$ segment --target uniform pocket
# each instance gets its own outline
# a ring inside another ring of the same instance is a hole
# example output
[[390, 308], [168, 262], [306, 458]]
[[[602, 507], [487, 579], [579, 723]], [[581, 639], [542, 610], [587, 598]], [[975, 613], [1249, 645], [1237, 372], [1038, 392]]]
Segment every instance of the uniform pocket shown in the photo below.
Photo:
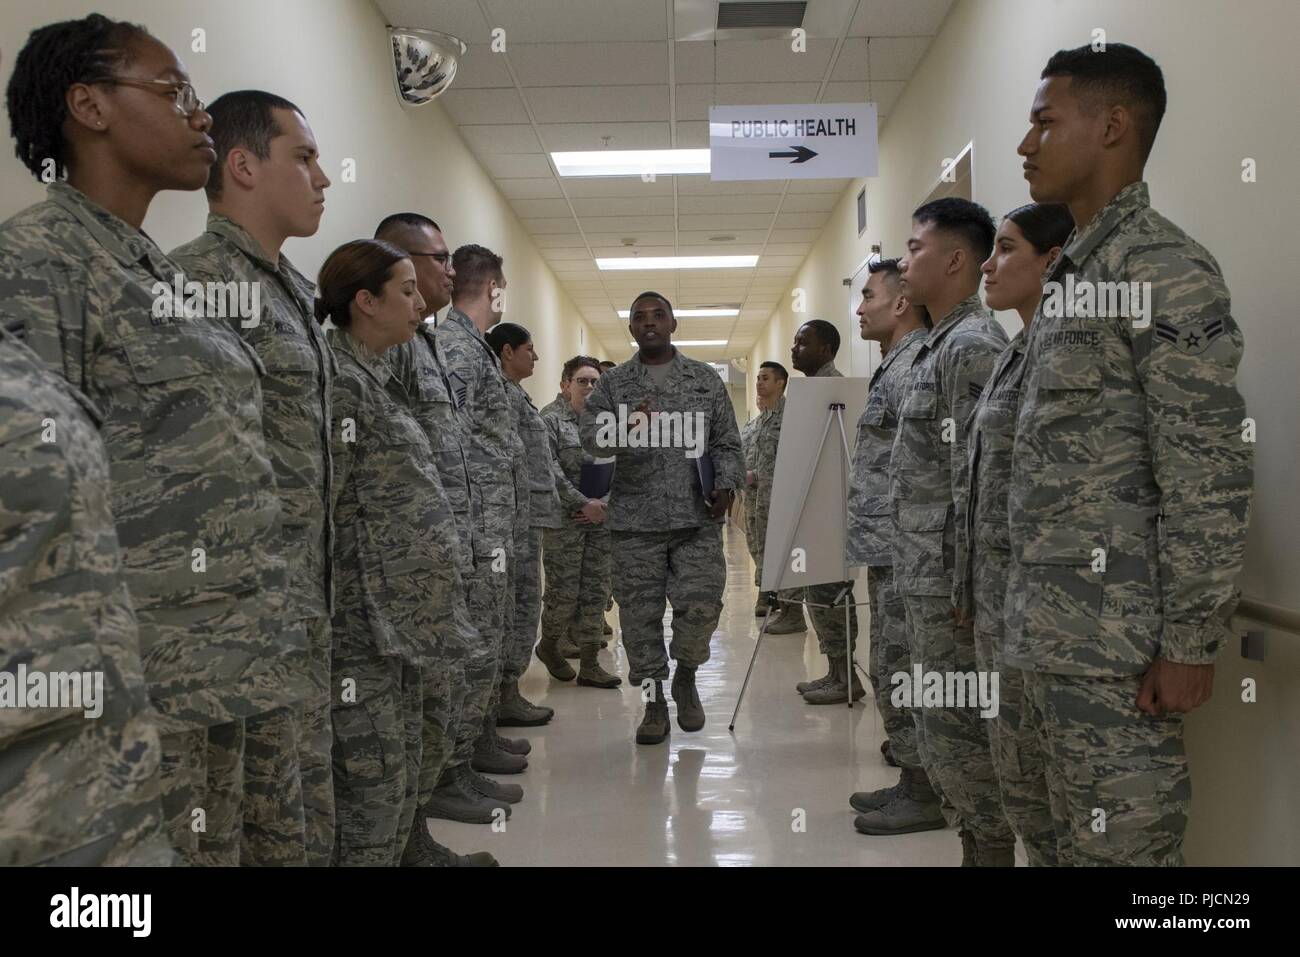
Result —
[[[1106, 551], [1106, 533], [1048, 526], [1035, 528], [1024, 540], [1012, 544], [1021, 573], [1022, 596], [1008, 606], [1008, 629], [1038, 639], [1061, 640], [1081, 640], [1095, 637], [1098, 633], [1104, 590], [1105, 572], [1093, 568]], [[1021, 620], [1010, 621], [1012, 614]]]
[[1101, 355], [1096, 352], [1077, 350], [1058, 350], [1044, 353], [1037, 376], [1039, 391], [1036, 398], [1032, 426], [1049, 429], [1047, 441], [1050, 461], [1066, 463], [1090, 463], [1098, 461], [1101, 455], [1104, 431], [1098, 416], [1103, 413], [1102, 398], [1104, 375]]
[[899, 506], [896, 549], [896, 576], [908, 582], [910, 594], [939, 595], [950, 595], [955, 562], [955, 532], [952, 519], [952, 506], [948, 504]]

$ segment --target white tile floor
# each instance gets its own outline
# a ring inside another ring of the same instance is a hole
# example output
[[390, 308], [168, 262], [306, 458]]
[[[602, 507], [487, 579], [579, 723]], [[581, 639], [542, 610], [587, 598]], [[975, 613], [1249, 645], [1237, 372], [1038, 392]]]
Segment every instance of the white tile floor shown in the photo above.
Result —
[[[857, 835], [847, 800], [852, 791], [889, 786], [899, 774], [880, 759], [881, 723], [869, 696], [854, 706], [808, 706], [793, 689], [795, 682], [824, 673], [814, 634], [765, 638], [734, 734], [727, 729], [761, 623], [754, 616], [753, 568], [740, 529], [730, 526], [724, 539], [729, 569], [724, 612], [712, 644], [712, 659], [698, 671], [698, 689], [709, 720], [702, 732], [685, 733], [675, 723], [667, 743], [640, 747], [632, 740], [642, 712], [638, 689], [600, 690], [554, 681], [535, 658], [520, 687], [529, 699], [557, 709], [555, 719], [542, 729], [507, 729], [508, 735], [528, 737], [533, 747], [527, 772], [504, 779], [523, 785], [526, 795], [500, 833], [489, 826], [435, 821], [433, 835], [456, 851], [489, 850], [506, 866], [541, 865], [900, 865], [957, 865], [961, 846], [955, 830], [889, 837]], [[621, 646], [613, 643], [601, 659], [626, 679], [628, 665]], [[862, 636], [866, 636], [867, 608], [861, 608]]]

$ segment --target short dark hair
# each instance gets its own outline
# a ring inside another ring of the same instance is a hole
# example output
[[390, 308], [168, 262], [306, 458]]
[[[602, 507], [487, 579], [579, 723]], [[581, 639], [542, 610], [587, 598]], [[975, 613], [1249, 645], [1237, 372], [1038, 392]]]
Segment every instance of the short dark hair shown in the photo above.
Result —
[[290, 101], [275, 94], [259, 90], [240, 90], [223, 94], [205, 108], [213, 120], [210, 133], [217, 156], [205, 188], [208, 199], [218, 199], [222, 194], [224, 162], [234, 148], [245, 148], [261, 159], [269, 158], [271, 141], [284, 132], [275, 120], [273, 110], [278, 109], [289, 110], [303, 116], [302, 111]]
[[921, 224], [932, 224], [940, 230], [957, 235], [974, 254], [976, 268], [987, 259], [992, 251], [996, 229], [989, 213], [983, 206], [960, 197], [944, 197], [924, 204], [914, 211], [912, 219]]
[[462, 301], [477, 295], [492, 280], [504, 281], [503, 258], [485, 247], [475, 244], [466, 244], [457, 248], [453, 254], [452, 263], [456, 276], [453, 297], [453, 301]]
[[800, 328], [810, 328], [820, 343], [828, 347], [833, 358], [837, 353], [840, 346], [840, 335], [834, 324], [822, 319], [812, 319], [802, 324]]
[[494, 326], [485, 334], [485, 338], [495, 354], [500, 358], [504, 347], [509, 344], [514, 350], [531, 341], [531, 335], [527, 329], [517, 324], [508, 322], [501, 322]]
[[99, 14], [91, 14], [81, 19], [57, 22], [32, 30], [16, 58], [5, 96], [17, 158], [39, 179], [47, 160], [53, 160], [55, 176], [66, 177], [71, 156], [62, 128], [68, 116], [66, 93], [73, 84], [99, 80], [128, 66], [132, 59], [131, 43], [153, 37], [144, 26], [110, 19]]
[[1051, 248], [1064, 246], [1074, 227], [1074, 221], [1068, 207], [1062, 204], [1046, 203], [1031, 203], [1015, 208], [1004, 217], [1015, 223], [1026, 239], [1040, 255], [1047, 253]]
[[591, 356], [583, 355], [577, 355], [565, 362], [562, 371], [562, 381], [571, 381], [577, 370], [583, 367], [591, 367], [595, 369], [599, 372], [601, 365], [600, 361]]
[[430, 229], [435, 232], [442, 233], [441, 229], [437, 223], [429, 217], [413, 212], [401, 212], [391, 214], [383, 218], [375, 229], [374, 237], [396, 243], [407, 230], [417, 230]]
[[[900, 281], [902, 277], [900, 266], [900, 258], [881, 259], [868, 264], [869, 275], [882, 274], [886, 276], [886, 282], [894, 293], [901, 293]], [[923, 306], [912, 304], [909, 299], [909, 307], [919, 313], [922, 322], [927, 329], [933, 327], [927, 309]]]
[[765, 361], [760, 364], [760, 370], [765, 368], [772, 369], [781, 380], [788, 382], [789, 376], [788, 372], [785, 367], [777, 361]]
[[601, 360], [598, 366], [603, 372], [616, 367], [619, 364], [611, 360]]
[[662, 302], [667, 306], [669, 314], [673, 316], [673, 308], [671, 303], [667, 297], [655, 291], [646, 291], [637, 295], [632, 301], [629, 312], [629, 322], [631, 319], [631, 315], [635, 310], [635, 304], [643, 299], [650, 298], [657, 299]]
[[1167, 106], [1167, 97], [1162, 71], [1152, 58], [1135, 47], [1121, 43], [1108, 43], [1098, 51], [1087, 45], [1054, 53], [1039, 78], [1067, 77], [1072, 80], [1071, 89], [1088, 111], [1093, 112], [1118, 104], [1132, 110], [1143, 163], [1149, 155]]
[[380, 240], [360, 239], [345, 243], [334, 250], [323, 263], [318, 278], [318, 294], [314, 306], [315, 316], [321, 324], [328, 316], [339, 328], [347, 328], [351, 321], [351, 305], [357, 293], [363, 289], [379, 296], [385, 283], [391, 278], [393, 268], [398, 261], [409, 258], [403, 250]]

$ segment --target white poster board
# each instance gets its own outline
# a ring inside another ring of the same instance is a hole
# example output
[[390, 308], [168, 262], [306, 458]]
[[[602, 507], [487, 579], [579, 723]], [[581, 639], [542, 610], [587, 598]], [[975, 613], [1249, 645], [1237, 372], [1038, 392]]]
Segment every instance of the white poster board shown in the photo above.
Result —
[[[868, 378], [825, 377], [802, 377], [789, 380], [779, 442], [764, 550], [762, 591], [844, 581], [853, 575], [845, 572], [847, 485], [857, 425], [867, 401]], [[829, 407], [842, 402], [844, 435]], [[797, 514], [801, 494], [811, 474], [811, 482], [801, 515]], [[820, 457], [814, 461], [824, 433], [826, 437]], [[845, 439], [849, 458], [845, 459]]]

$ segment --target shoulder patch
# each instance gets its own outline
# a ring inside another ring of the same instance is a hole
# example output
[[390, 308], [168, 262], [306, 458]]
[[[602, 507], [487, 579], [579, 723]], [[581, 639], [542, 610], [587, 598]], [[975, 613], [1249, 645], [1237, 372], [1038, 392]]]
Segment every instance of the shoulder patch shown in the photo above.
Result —
[[1212, 342], [1225, 332], [1223, 318], [1213, 318], [1203, 323], [1182, 330], [1167, 321], [1157, 320], [1153, 327], [1154, 335], [1163, 341], [1176, 347], [1185, 354], [1198, 355], [1206, 351]]
[[453, 371], [447, 375], [449, 389], [454, 407], [459, 410], [464, 406], [467, 400], [468, 384], [466, 380], [457, 372]]

